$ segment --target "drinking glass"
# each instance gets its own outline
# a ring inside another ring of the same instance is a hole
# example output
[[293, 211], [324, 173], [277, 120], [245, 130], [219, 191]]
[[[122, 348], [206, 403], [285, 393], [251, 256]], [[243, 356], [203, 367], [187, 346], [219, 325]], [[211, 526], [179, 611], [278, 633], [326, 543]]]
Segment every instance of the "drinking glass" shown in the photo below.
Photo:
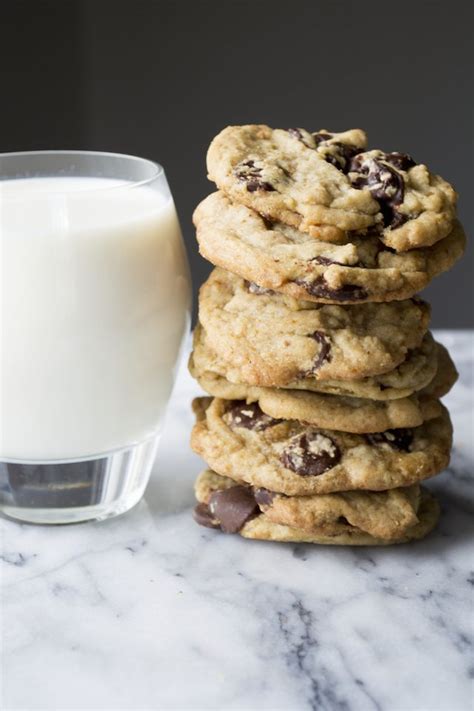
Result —
[[148, 482], [183, 343], [190, 321], [190, 280], [188, 264], [172, 196], [162, 167], [148, 160], [119, 154], [69, 151], [42, 151], [0, 154], [0, 511], [11, 517], [34, 523], [67, 523], [111, 517], [126, 511], [140, 500]]

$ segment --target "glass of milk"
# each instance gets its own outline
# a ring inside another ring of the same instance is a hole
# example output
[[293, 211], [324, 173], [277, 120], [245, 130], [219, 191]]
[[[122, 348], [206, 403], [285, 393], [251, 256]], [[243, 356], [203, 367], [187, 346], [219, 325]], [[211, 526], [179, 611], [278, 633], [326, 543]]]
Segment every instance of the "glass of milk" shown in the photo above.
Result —
[[65, 523], [106, 518], [126, 511], [141, 499], [149, 477], [183, 342], [190, 320], [190, 276], [178, 220], [163, 168], [150, 161], [126, 155], [87, 152], [41, 151], [0, 155], [0, 510], [12, 517], [36, 523]]

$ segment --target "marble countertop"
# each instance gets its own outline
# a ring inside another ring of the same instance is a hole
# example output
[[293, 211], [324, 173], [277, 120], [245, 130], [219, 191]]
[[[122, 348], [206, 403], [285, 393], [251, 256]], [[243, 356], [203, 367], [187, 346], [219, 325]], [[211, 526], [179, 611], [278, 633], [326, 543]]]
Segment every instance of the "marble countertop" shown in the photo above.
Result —
[[3, 659], [1, 664], [3, 697], [2, 710], [126, 709], [239, 710], [278, 709], [293, 711], [468, 711], [473, 708], [470, 681], [474, 675], [472, 644], [474, 565], [472, 534], [473, 419], [471, 402], [473, 333], [450, 331], [436, 334], [450, 348], [462, 378], [446, 400], [455, 424], [455, 446], [450, 469], [428, 485], [440, 495], [444, 512], [438, 530], [425, 541], [402, 547], [355, 549], [255, 542], [198, 527], [191, 519], [192, 483], [203, 463], [189, 451], [187, 441], [192, 422], [188, 403], [198, 389], [183, 368], [174, 393], [159, 454], [145, 500], [129, 513], [114, 520], [63, 527], [34, 527], [0, 519]]

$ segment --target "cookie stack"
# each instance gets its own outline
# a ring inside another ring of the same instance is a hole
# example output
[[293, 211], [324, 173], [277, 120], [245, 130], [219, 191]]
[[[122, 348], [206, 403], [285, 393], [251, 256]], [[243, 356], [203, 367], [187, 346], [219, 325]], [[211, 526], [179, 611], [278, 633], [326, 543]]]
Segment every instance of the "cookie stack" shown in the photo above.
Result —
[[193, 214], [201, 253], [217, 267], [200, 290], [199, 316], [190, 363], [191, 372], [210, 397], [197, 398], [193, 404], [197, 419], [192, 435], [192, 447], [210, 466], [196, 480], [196, 522], [249, 538], [314, 543], [364, 545], [399, 543], [423, 537], [434, 527], [439, 514], [438, 503], [420, 483], [448, 465], [453, 434], [449, 414], [439, 400], [453, 385], [458, 375], [448, 353], [429, 333], [430, 306], [415, 295], [436, 275], [450, 268], [463, 253], [465, 238], [455, 212], [456, 195], [451, 185], [405, 154], [368, 150], [363, 130], [311, 133], [301, 129], [276, 130], [260, 125], [228, 127], [212, 141], [208, 154], [208, 171], [219, 190], [206, 198]]

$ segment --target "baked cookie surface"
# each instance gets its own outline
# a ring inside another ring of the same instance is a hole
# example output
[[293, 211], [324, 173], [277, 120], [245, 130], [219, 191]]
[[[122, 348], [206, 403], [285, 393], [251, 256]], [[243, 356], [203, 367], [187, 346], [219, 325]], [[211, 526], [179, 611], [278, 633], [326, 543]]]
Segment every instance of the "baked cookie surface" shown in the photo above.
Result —
[[433, 379], [437, 371], [439, 354], [441, 348], [433, 339], [429, 332], [425, 335], [419, 348], [408, 351], [405, 360], [395, 368], [385, 373], [374, 376], [369, 376], [355, 380], [331, 379], [323, 379], [316, 377], [317, 373], [308, 373], [291, 381], [279, 379], [280, 369], [273, 371], [269, 369], [257, 371], [251, 363], [244, 363], [239, 360], [224, 359], [209, 346], [206, 332], [199, 323], [194, 332], [192, 363], [192, 373], [199, 376], [207, 372], [218, 374], [230, 382], [265, 387], [275, 387], [357, 397], [376, 400], [391, 400], [409, 396], [427, 386]]
[[400, 254], [386, 247], [375, 234], [362, 236], [351, 233], [343, 245], [330, 244], [279, 222], [270, 222], [255, 211], [230, 199], [223, 192], [208, 195], [196, 209], [193, 216], [201, 254], [215, 265], [234, 273], [264, 289], [279, 291], [295, 298], [325, 303], [346, 304], [400, 300], [410, 298], [423, 288], [438, 274], [449, 269], [461, 256], [465, 247], [465, 234], [459, 222], [453, 222], [452, 228], [444, 238], [431, 247], [422, 247]]
[[206, 333], [207, 343], [218, 356], [241, 371], [240, 382], [276, 382], [284, 384], [306, 376], [324, 380], [333, 379], [357, 379], [390, 371], [404, 361], [408, 351], [420, 346], [429, 324], [430, 310], [429, 305], [419, 299], [380, 304], [362, 304], [349, 306], [316, 304], [297, 300], [280, 294], [258, 293], [248, 282], [222, 269], [215, 269], [200, 290], [199, 303], [199, 316]]
[[350, 492], [309, 496], [287, 497], [264, 489], [254, 488], [207, 470], [199, 475], [195, 485], [196, 498], [199, 502], [194, 511], [195, 520], [202, 525], [229, 533], [239, 533], [245, 537], [266, 540], [304, 542], [351, 545], [380, 545], [405, 542], [425, 536], [437, 522], [439, 510], [435, 501], [426, 490], [414, 485], [410, 487], [381, 492]]
[[251, 208], [264, 215], [294, 227], [323, 241], [344, 242], [347, 238], [347, 231], [363, 230], [375, 225], [384, 243], [398, 251], [434, 244], [450, 232], [455, 215], [456, 193], [446, 181], [430, 172], [425, 165], [417, 165], [411, 157], [402, 153], [367, 150], [366, 134], [358, 128], [337, 134], [325, 130], [311, 133], [303, 129], [273, 129], [264, 125], [227, 126], [211, 143], [207, 157], [209, 178], [235, 201]]
[[273, 418], [262, 411], [258, 404], [212, 398], [197, 398], [193, 404], [197, 417], [197, 422], [192, 431], [191, 446], [218, 474], [290, 496], [298, 496], [364, 489], [375, 491], [408, 486], [438, 473], [448, 465], [452, 438], [452, 428], [448, 412], [443, 408], [440, 416], [411, 429], [395, 429], [363, 435], [319, 428], [298, 421]]
[[257, 402], [262, 411], [276, 419], [292, 419], [299, 420], [318, 427], [360, 434], [378, 432], [396, 428], [416, 427], [425, 421], [440, 416], [442, 408], [438, 398], [444, 396], [456, 382], [457, 372], [447, 350], [440, 347], [437, 373], [431, 382], [422, 390], [408, 397], [391, 400], [376, 400], [306, 391], [277, 388], [265, 388], [230, 382], [218, 374], [207, 371], [200, 373], [195, 370], [192, 355], [190, 359], [190, 370], [201, 386], [209, 395], [228, 400], [243, 400], [249, 403]]

